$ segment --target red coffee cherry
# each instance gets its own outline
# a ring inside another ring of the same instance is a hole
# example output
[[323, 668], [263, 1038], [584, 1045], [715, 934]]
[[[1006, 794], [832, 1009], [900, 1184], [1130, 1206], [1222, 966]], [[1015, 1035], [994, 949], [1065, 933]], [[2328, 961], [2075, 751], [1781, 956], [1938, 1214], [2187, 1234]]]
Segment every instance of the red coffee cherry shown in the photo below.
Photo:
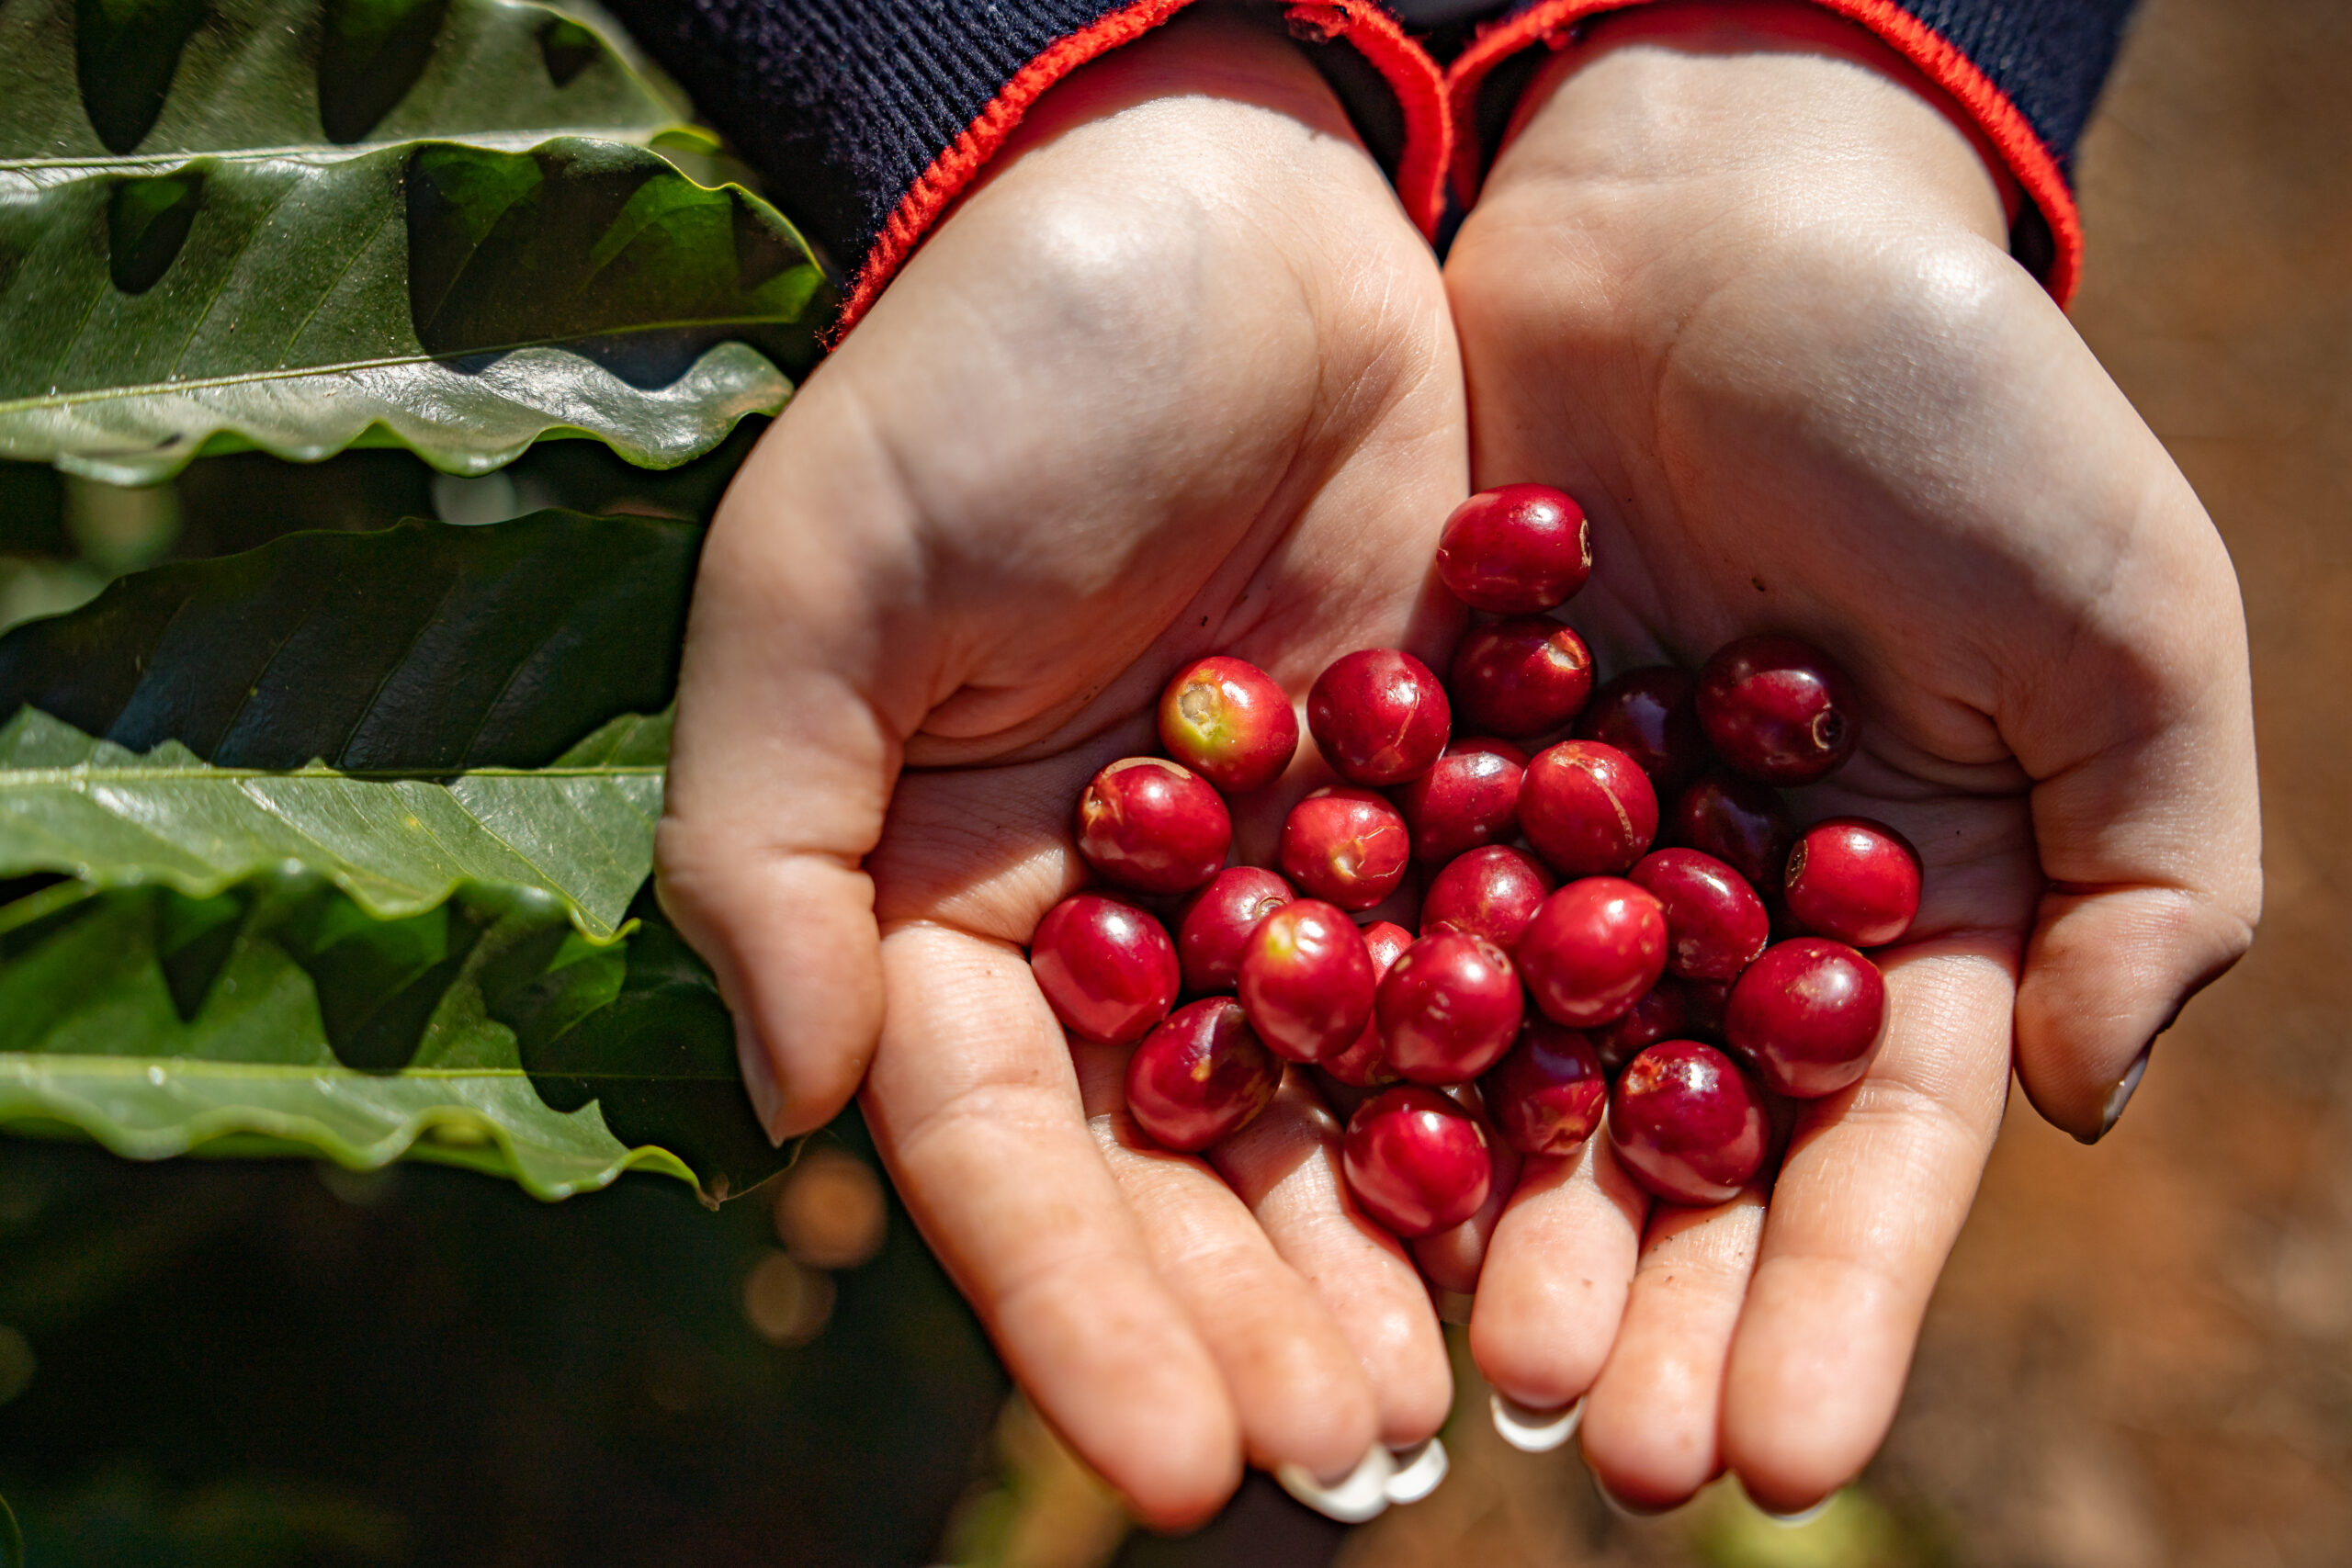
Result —
[[1600, 1126], [1610, 1088], [1593, 1043], [1582, 1033], [1539, 1017], [1529, 1018], [1511, 1049], [1480, 1079], [1482, 1100], [1499, 1136], [1524, 1155], [1570, 1155]]
[[1515, 954], [1519, 971], [1540, 1009], [1553, 1020], [1577, 1029], [1603, 1024], [1627, 1011], [1664, 974], [1668, 927], [1657, 899], [1637, 886], [1619, 878], [1589, 877], [1567, 885], [1546, 899], [1521, 938]]
[[1759, 1170], [1769, 1148], [1769, 1131], [1761, 1089], [1724, 1053], [1694, 1041], [1669, 1041], [1647, 1048], [1626, 1067], [1612, 1089], [1607, 1120], [1609, 1137], [1618, 1158], [1644, 1188], [1664, 1201], [1693, 1205], [1719, 1204], [1736, 1196]]
[[1483, 844], [1506, 841], [1518, 833], [1518, 800], [1526, 753], [1502, 740], [1474, 739], [1451, 741], [1441, 759], [1425, 773], [1395, 790], [1393, 797], [1408, 829], [1414, 854], [1425, 863], [1441, 864]]
[[1691, 784], [1676, 802], [1667, 835], [1672, 843], [1700, 851], [1728, 864], [1756, 889], [1778, 886], [1794, 836], [1793, 819], [1777, 792], [1770, 786], [1716, 769]]
[[1774, 1089], [1795, 1098], [1816, 1098], [1838, 1091], [1862, 1077], [1883, 1037], [1886, 1011], [1883, 979], [1876, 966], [1851, 947], [1822, 938], [1799, 938], [1773, 945], [1735, 983], [1725, 1012], [1724, 1029], [1731, 1046], [1744, 1055]]
[[1420, 928], [1424, 937], [1441, 930], [1463, 931], [1484, 938], [1510, 953], [1537, 909], [1555, 888], [1554, 877], [1537, 861], [1513, 847], [1497, 844], [1472, 851], [1453, 860], [1429, 883], [1421, 903]]
[[[1317, 1067], [1343, 1084], [1359, 1089], [1376, 1089], [1400, 1081], [1399, 1076], [1388, 1063], [1379, 1032], [1376, 1013], [1349, 1047], [1338, 1055], [1317, 1063]], [[1362, 929], [1362, 934], [1377, 979], [1384, 977], [1414, 940], [1403, 927], [1382, 920]]]
[[1283, 872], [1301, 892], [1350, 910], [1368, 909], [1382, 902], [1401, 884], [1410, 862], [1410, 839], [1403, 817], [1385, 797], [1365, 789], [1329, 787], [1315, 791], [1295, 807], [1284, 822], [1277, 855]]
[[1521, 829], [1541, 858], [1564, 877], [1625, 872], [1650, 848], [1658, 826], [1658, 801], [1647, 778], [1625, 753], [1600, 743], [1570, 740], [1548, 748], [1531, 761], [1522, 780], [1519, 806]]
[[1032, 940], [1030, 963], [1041, 990], [1062, 1025], [1083, 1039], [1104, 1043], [1125, 1043], [1140, 1037], [1166, 1015], [1177, 994], [1179, 960], [1164, 929], [1151, 915], [1114, 899], [1081, 892], [1056, 905], [1041, 920]]
[[1696, 676], [1674, 666], [1650, 666], [1629, 671], [1602, 685], [1593, 695], [1572, 726], [1573, 738], [1612, 745], [1633, 758], [1650, 779], [1661, 800], [1672, 798], [1711, 763], [1712, 753], [1699, 722], [1695, 704]]
[[1725, 863], [1693, 849], [1669, 848], [1648, 854], [1629, 872], [1629, 879], [1651, 892], [1664, 908], [1668, 929], [1668, 972], [1682, 978], [1731, 981], [1764, 950], [1770, 937], [1770, 915], [1754, 888]]
[[1295, 752], [1300, 732], [1291, 701], [1273, 679], [1253, 664], [1230, 656], [1214, 656], [1197, 660], [1178, 673], [1163, 693], [1158, 711], [1159, 733], [1170, 755], [1228, 795], [1246, 793], [1266, 784], [1283, 773]]
[[1445, 1095], [1416, 1084], [1389, 1089], [1361, 1106], [1349, 1121], [1343, 1142], [1342, 1167], [1350, 1190], [1369, 1214], [1396, 1235], [1408, 1239], [1445, 1230], [1468, 1219], [1485, 1202], [1492, 1179], [1492, 1161], [1485, 1132], [1475, 1117]]
[[1901, 940], [1916, 917], [1921, 895], [1922, 873], [1918, 855], [1905, 838], [1890, 827], [1866, 818], [1849, 817], [1827, 819], [1804, 831], [1789, 856], [1783, 885], [1789, 913], [1812, 931], [1855, 947], [1875, 947]]
[[1223, 801], [1206, 782], [1176, 763], [1159, 758], [1130, 758], [1110, 763], [1094, 776], [1079, 800], [1075, 832], [1081, 854], [1099, 874], [1116, 884], [1148, 893], [1186, 893], [1210, 880], [1222, 865], [1231, 844], [1231, 822]]
[[1274, 873], [1256, 866], [1227, 867], [1187, 900], [1181, 914], [1176, 942], [1186, 987], [1196, 993], [1229, 992], [1236, 987], [1243, 945], [1260, 919], [1296, 897], [1290, 886]]
[[1409, 947], [1378, 984], [1374, 1013], [1389, 1066], [1408, 1080], [1435, 1085], [1460, 1083], [1476, 1077], [1510, 1048], [1525, 1013], [1522, 991], [1509, 957], [1499, 947], [1481, 937], [1451, 931], [1422, 937]]
[[1702, 727], [1726, 766], [1769, 784], [1801, 785], [1816, 782], [1839, 767], [1852, 753], [1860, 738], [1850, 691], [1842, 671], [1823, 652], [1793, 636], [1766, 635], [1742, 638], [1717, 650], [1702, 670], [1695, 700]]
[[1245, 944], [1238, 975], [1238, 997], [1261, 1039], [1276, 1054], [1293, 1061], [1314, 1062], [1340, 1053], [1352, 1043], [1372, 1019], [1376, 977], [1363, 938], [1343, 912], [1326, 902], [1300, 898], [1261, 919]]
[[1195, 1153], [1242, 1127], [1270, 1104], [1279, 1086], [1283, 1067], [1248, 1026], [1243, 1009], [1230, 998], [1217, 997], [1193, 1002], [1173, 1013], [1137, 1045], [1126, 1066], [1125, 1091], [1129, 1113], [1156, 1144], [1176, 1152]]
[[1436, 557], [1438, 573], [1450, 591], [1470, 607], [1503, 615], [1529, 614], [1556, 607], [1577, 592], [1589, 578], [1592, 568], [1589, 525], [1582, 508], [1563, 491], [1538, 484], [1512, 484], [1479, 492], [1460, 504], [1445, 522]]
[[1458, 646], [1448, 671], [1448, 690], [1459, 724], [1514, 739], [1536, 736], [1564, 728], [1583, 708], [1593, 689], [1592, 661], [1588, 648], [1573, 629], [1545, 616], [1522, 616], [1472, 629]]
[[1642, 996], [1623, 1015], [1584, 1032], [1606, 1071], [1613, 1076], [1646, 1047], [1666, 1040], [1699, 1037], [1710, 1032], [1697, 1026], [1689, 983], [1668, 977]]
[[1374, 788], [1403, 783], [1428, 770], [1442, 753], [1451, 731], [1450, 707], [1442, 685], [1426, 665], [1408, 653], [1393, 649], [1365, 649], [1341, 656], [1322, 672], [1310, 690], [1307, 705], [1308, 725], [1325, 761], [1347, 782]]

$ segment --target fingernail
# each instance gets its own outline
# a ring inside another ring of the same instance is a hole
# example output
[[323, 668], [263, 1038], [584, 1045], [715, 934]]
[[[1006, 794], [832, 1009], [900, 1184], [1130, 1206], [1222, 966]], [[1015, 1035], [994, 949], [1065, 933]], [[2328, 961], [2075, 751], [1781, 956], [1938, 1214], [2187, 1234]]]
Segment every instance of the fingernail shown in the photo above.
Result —
[[1647, 1507], [1634, 1506], [1619, 1499], [1596, 1475], [1593, 1479], [1593, 1485], [1600, 1497], [1608, 1507], [1623, 1517], [1638, 1520], [1653, 1518], [1671, 1511], [1671, 1506]]
[[785, 1139], [782, 1129], [786, 1109], [783, 1094], [773, 1066], [761, 1043], [749, 1029], [739, 1023], [736, 1035], [737, 1056], [745, 1089], [763, 1129], [774, 1146], [781, 1146]]
[[1387, 1448], [1375, 1443], [1353, 1470], [1336, 1483], [1325, 1484], [1297, 1463], [1285, 1462], [1274, 1469], [1275, 1481], [1296, 1501], [1335, 1521], [1347, 1524], [1363, 1523], [1379, 1515], [1389, 1504], [1386, 1487], [1396, 1471], [1396, 1462]]
[[2101, 1124], [2097, 1134], [2080, 1140], [2086, 1144], [2095, 1144], [2104, 1138], [2118, 1122], [2140, 1084], [2149, 1063], [2154, 1043], [2154, 1038], [2144, 1046], [2109, 1092], [2103, 1105]]
[[1781, 1528], [1795, 1529], [1811, 1523], [1822, 1517], [1835, 1502], [1837, 1495], [1833, 1493], [1809, 1507], [1793, 1513], [1777, 1514], [1763, 1509], [1758, 1510], [1768, 1521]]
[[1441, 1440], [1433, 1436], [1421, 1443], [1390, 1450], [1395, 1471], [1384, 1487], [1386, 1499], [1391, 1505], [1407, 1505], [1419, 1502], [1435, 1491], [1450, 1472], [1449, 1456]]
[[1578, 1429], [1584, 1400], [1580, 1399], [1563, 1408], [1540, 1409], [1524, 1405], [1497, 1392], [1490, 1393], [1490, 1412], [1495, 1428], [1507, 1443], [1523, 1453], [1551, 1452], [1566, 1445]]

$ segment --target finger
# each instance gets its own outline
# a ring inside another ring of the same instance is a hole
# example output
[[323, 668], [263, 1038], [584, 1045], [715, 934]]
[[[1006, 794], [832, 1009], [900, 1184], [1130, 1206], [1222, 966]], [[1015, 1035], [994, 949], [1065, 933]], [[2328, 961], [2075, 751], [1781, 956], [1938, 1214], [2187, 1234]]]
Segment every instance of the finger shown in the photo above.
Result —
[[1492, 1172], [1488, 1194], [1471, 1218], [1450, 1229], [1415, 1240], [1411, 1245], [1412, 1258], [1429, 1281], [1439, 1290], [1467, 1295], [1476, 1291], [1489, 1238], [1520, 1178], [1523, 1158], [1487, 1126]]
[[736, 1022], [745, 1081], [769, 1134], [777, 1141], [827, 1122], [855, 1091], [879, 1033], [883, 990], [873, 886], [860, 863], [878, 840], [905, 731], [876, 705], [877, 650], [889, 637], [873, 607], [902, 529], [887, 484], [872, 483], [860, 440], [819, 378], [755, 450], [714, 523], [699, 569], [681, 671], [679, 709], [656, 851], [657, 886], [664, 909], [711, 965]]
[[2186, 485], [2159, 451], [2154, 459], [2167, 483], [2113, 574], [2076, 637], [2103, 678], [2065, 682], [2065, 696], [2037, 690], [2020, 716], [2003, 716], [2004, 731], [2035, 779], [2031, 815], [2041, 866], [2051, 884], [2039, 907], [2016, 1010], [2018, 1070], [2031, 1101], [2045, 1117], [2086, 1142], [2103, 1135], [2123, 1110], [2154, 1041], [2188, 999], [2245, 952], [2260, 912], [2259, 816], [2245, 631], [2228, 558]]
[[1170, 1293], [1087, 1126], [1068, 1047], [1016, 949], [932, 925], [897, 926], [882, 942], [889, 1011], [863, 1100], [867, 1122], [910, 1213], [1038, 1409], [1146, 1520], [1164, 1529], [1193, 1524], [1221, 1505], [1240, 1481], [1240, 1427], [1222, 1373], [1183, 1308]]
[[1634, 1508], [1663, 1508], [1681, 1504], [1721, 1470], [1719, 1438], [1725, 1366], [1765, 1222], [1765, 1194], [1753, 1188], [1725, 1205], [1703, 1210], [1661, 1205], [1652, 1219], [1617, 1339], [1587, 1402], [1581, 1429], [1585, 1459], [1608, 1495]]
[[1731, 1354], [1723, 1424], [1725, 1458], [1760, 1506], [1784, 1514], [1809, 1506], [1857, 1474], [1890, 1427], [1931, 1291], [1968, 1210], [2000, 1122], [2006, 1089], [2012, 988], [2008, 958], [1996, 939], [1974, 945], [1955, 936], [1887, 961], [1890, 1034], [1866, 1078], [1852, 1089], [1805, 1107], [1774, 1189], [1758, 1263]]
[[1624, 1311], [1648, 1201], [1599, 1136], [1569, 1156], [1531, 1156], [1488, 1243], [1468, 1333], [1472, 1353], [1483, 1374], [1503, 1396], [1531, 1410], [1555, 1410], [1583, 1396], [1602, 1370]]
[[1453, 1387], [1442, 1336], [1427, 1291], [1398, 1243], [1362, 1213], [1346, 1189], [1340, 1164], [1340, 1124], [1298, 1072], [1293, 1071], [1268, 1111], [1208, 1152], [1213, 1164], [1252, 1213], [1275, 1249], [1312, 1289], [1363, 1369], [1376, 1398], [1380, 1439], [1395, 1448], [1416, 1443], [1436, 1432], [1451, 1404]]
[[1183, 1306], [1219, 1371], [1238, 1411], [1245, 1450], [1262, 1469], [1295, 1463], [1326, 1483], [1338, 1483], [1360, 1463], [1377, 1438], [1375, 1399], [1365, 1368], [1306, 1280], [1282, 1258], [1240, 1197], [1201, 1160], [1154, 1148], [1127, 1116], [1123, 1097], [1127, 1049], [1083, 1044], [1074, 1051], [1090, 1124], [1105, 1163], [1140, 1227], [1146, 1247], [1169, 1292]]

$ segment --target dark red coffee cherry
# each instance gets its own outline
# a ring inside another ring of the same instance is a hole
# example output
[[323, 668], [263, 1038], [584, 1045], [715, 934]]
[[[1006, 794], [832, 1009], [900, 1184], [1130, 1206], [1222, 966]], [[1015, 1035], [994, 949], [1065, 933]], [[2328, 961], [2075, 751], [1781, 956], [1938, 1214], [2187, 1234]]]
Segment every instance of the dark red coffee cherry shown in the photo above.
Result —
[[1608, 1098], [1609, 1085], [1594, 1045], [1584, 1034], [1539, 1016], [1528, 1019], [1513, 1046], [1480, 1080], [1483, 1101], [1499, 1136], [1522, 1154], [1558, 1156], [1573, 1153], [1600, 1125]]
[[1731, 990], [1724, 1024], [1729, 1043], [1749, 1060], [1772, 1089], [1795, 1098], [1818, 1098], [1844, 1089], [1863, 1077], [1883, 1036], [1886, 1010], [1883, 980], [1874, 964], [1849, 946], [1826, 939], [1806, 937], [1777, 943], [1748, 967]]
[[1648, 779], [1626, 754], [1602, 743], [1568, 740], [1546, 749], [1531, 761], [1522, 780], [1519, 807], [1521, 831], [1545, 863], [1565, 878], [1627, 871], [1652, 845], [1658, 825], [1658, 803]]
[[1159, 922], [1149, 914], [1114, 899], [1083, 892], [1057, 904], [1041, 919], [1032, 942], [1030, 963], [1041, 990], [1062, 1025], [1083, 1039], [1104, 1043], [1125, 1043], [1137, 1039], [1166, 1015], [1178, 992], [1177, 952]]
[[1521, 616], [1471, 630], [1461, 641], [1448, 670], [1448, 688], [1457, 721], [1464, 727], [1515, 738], [1532, 737], [1563, 728], [1584, 706], [1594, 684], [1589, 650], [1573, 629], [1545, 616]]
[[1700, 981], [1681, 981], [1676, 983], [1680, 992], [1687, 1026], [1680, 1033], [1685, 1037], [1720, 1045], [1725, 1043], [1724, 1020], [1733, 982]]
[[1440, 576], [1453, 594], [1473, 608], [1503, 615], [1527, 614], [1551, 609], [1575, 594], [1589, 578], [1592, 568], [1589, 526], [1583, 509], [1563, 491], [1538, 484], [1512, 484], [1479, 492], [1459, 505], [1444, 524], [1435, 561]]
[[1571, 731], [1576, 739], [1610, 744], [1628, 754], [1649, 777], [1661, 801], [1672, 798], [1710, 764], [1711, 753], [1695, 706], [1696, 676], [1673, 666], [1650, 666], [1629, 671], [1601, 686], [1578, 716]]
[[1708, 1206], [1731, 1200], [1758, 1174], [1769, 1149], [1769, 1131], [1763, 1093], [1733, 1059], [1711, 1046], [1690, 1041], [1668, 1041], [1647, 1048], [1628, 1066], [1613, 1086], [1607, 1118], [1609, 1137], [1619, 1160], [1650, 1193], [1665, 1201]]
[[1622, 1016], [1584, 1032], [1606, 1071], [1614, 1076], [1643, 1050], [1664, 1040], [1698, 1037], [1707, 1032], [1698, 1027], [1692, 1016], [1690, 988], [1688, 984], [1668, 976], [1643, 996]]
[[1223, 864], [1231, 842], [1231, 822], [1223, 800], [1207, 783], [1177, 763], [1157, 758], [1130, 758], [1110, 763], [1094, 776], [1080, 797], [1076, 813], [1076, 836], [1081, 854], [1097, 872], [1116, 884], [1150, 894], [1186, 893], [1210, 880]]
[[1158, 712], [1159, 733], [1169, 754], [1227, 795], [1246, 793], [1266, 784], [1281, 774], [1296, 750], [1300, 729], [1290, 700], [1274, 680], [1253, 664], [1227, 655], [1199, 660], [1178, 673], [1165, 690]]
[[1784, 802], [1772, 787], [1716, 769], [1691, 784], [1676, 802], [1667, 836], [1670, 842], [1703, 852], [1725, 863], [1758, 890], [1778, 886], [1794, 838], [1794, 823]]
[[1668, 935], [1663, 908], [1653, 896], [1631, 882], [1612, 877], [1589, 877], [1566, 885], [1545, 900], [1521, 938], [1514, 953], [1518, 968], [1538, 1007], [1554, 1021], [1577, 1028], [1590, 1028], [1621, 1016], [1657, 983], [1664, 972]]
[[1260, 920], [1245, 945], [1238, 973], [1238, 997], [1261, 1039], [1276, 1054], [1293, 1061], [1315, 1062], [1338, 1054], [1352, 1043], [1372, 1019], [1375, 980], [1372, 961], [1358, 930], [1341, 910], [1316, 899], [1298, 899], [1273, 911]]
[[[1378, 1029], [1375, 990], [1375, 1015], [1347, 1049], [1315, 1065], [1342, 1084], [1357, 1089], [1377, 1089], [1399, 1081], [1399, 1076], [1388, 1063]], [[1383, 978], [1414, 940], [1403, 927], [1384, 920], [1363, 928], [1362, 934], [1377, 979]]]
[[1410, 839], [1403, 817], [1385, 797], [1366, 789], [1330, 787], [1314, 791], [1290, 811], [1281, 836], [1277, 859], [1283, 873], [1301, 892], [1351, 910], [1368, 909], [1382, 902], [1401, 884], [1410, 863]]
[[1377, 989], [1375, 1015], [1388, 1064], [1406, 1079], [1433, 1085], [1459, 1083], [1476, 1077], [1510, 1048], [1524, 1015], [1524, 1001], [1519, 979], [1504, 950], [1481, 937], [1446, 930], [1415, 941], [1383, 978]]
[[1441, 759], [1425, 773], [1395, 790], [1393, 796], [1408, 827], [1415, 856], [1429, 864], [1441, 864], [1481, 845], [1508, 840], [1518, 833], [1518, 800], [1526, 753], [1502, 740], [1475, 739], [1450, 742]]
[[1427, 666], [1410, 655], [1396, 649], [1365, 649], [1341, 656], [1322, 672], [1310, 690], [1307, 705], [1308, 725], [1325, 761], [1347, 782], [1373, 788], [1401, 784], [1422, 773], [1439, 759], [1451, 734], [1450, 706], [1442, 684]]
[[1510, 953], [1555, 884], [1548, 871], [1525, 852], [1506, 845], [1489, 845], [1457, 857], [1431, 879], [1423, 894], [1419, 926], [1424, 936], [1442, 930], [1460, 931], [1481, 936]]
[[1391, 1088], [1360, 1106], [1349, 1122], [1343, 1142], [1343, 1170], [1350, 1189], [1367, 1213], [1395, 1235], [1408, 1239], [1445, 1230], [1468, 1219], [1485, 1201], [1492, 1181], [1492, 1158], [1484, 1129], [1462, 1105], [1436, 1090], [1413, 1084]]
[[1194, 993], [1231, 992], [1237, 984], [1240, 956], [1249, 933], [1264, 916], [1296, 897], [1290, 886], [1274, 873], [1253, 865], [1227, 867], [1183, 905], [1176, 940], [1185, 987]]
[[1659, 899], [1668, 926], [1668, 973], [1689, 979], [1732, 980], [1764, 950], [1770, 936], [1770, 916], [1754, 888], [1726, 863], [1699, 851], [1673, 847], [1646, 854], [1627, 875]]
[[1875, 947], [1901, 940], [1916, 917], [1921, 895], [1922, 874], [1918, 856], [1906, 839], [1888, 826], [1866, 818], [1849, 817], [1827, 819], [1804, 831], [1789, 856], [1783, 885], [1788, 909], [1797, 921], [1813, 931], [1855, 947]]
[[1852, 698], [1843, 672], [1826, 655], [1799, 638], [1778, 634], [1743, 637], [1716, 651], [1702, 670], [1695, 699], [1701, 724], [1719, 757], [1733, 770], [1768, 784], [1794, 786], [1817, 782], [1849, 760], [1859, 739]]
[[1270, 1103], [1279, 1086], [1283, 1067], [1249, 1027], [1243, 1010], [1232, 998], [1218, 997], [1194, 1001], [1172, 1014], [1137, 1045], [1127, 1065], [1125, 1086], [1128, 1109], [1137, 1124], [1160, 1146], [1185, 1154], [1202, 1149], [1244, 1126]]

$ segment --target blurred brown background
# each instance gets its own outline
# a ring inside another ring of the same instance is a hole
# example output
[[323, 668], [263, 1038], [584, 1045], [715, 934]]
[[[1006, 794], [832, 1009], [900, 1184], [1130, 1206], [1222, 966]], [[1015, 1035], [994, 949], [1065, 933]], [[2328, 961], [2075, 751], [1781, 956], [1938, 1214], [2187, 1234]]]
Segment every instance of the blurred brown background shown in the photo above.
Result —
[[1968, 1563], [2022, 1568], [2239, 1568], [2352, 1563], [2352, 6], [2344, 0], [2147, 0], [2078, 158], [2089, 262], [2073, 319], [2196, 486], [2236, 558], [2251, 624], [2267, 832], [2267, 916], [2251, 957], [2189, 1009], [2161, 1045], [2128, 1117], [2095, 1152], [2043, 1126], [2020, 1096], [1935, 1304], [1901, 1417], [1860, 1499], [1809, 1530], [1781, 1531], [1720, 1496], [1664, 1520], [1625, 1521], [1601, 1506], [1575, 1461], [1512, 1454], [1465, 1413], [1450, 1432], [1457, 1472], [1435, 1497], [1357, 1533], [1340, 1559], [1351, 1568], [1419, 1565]]

